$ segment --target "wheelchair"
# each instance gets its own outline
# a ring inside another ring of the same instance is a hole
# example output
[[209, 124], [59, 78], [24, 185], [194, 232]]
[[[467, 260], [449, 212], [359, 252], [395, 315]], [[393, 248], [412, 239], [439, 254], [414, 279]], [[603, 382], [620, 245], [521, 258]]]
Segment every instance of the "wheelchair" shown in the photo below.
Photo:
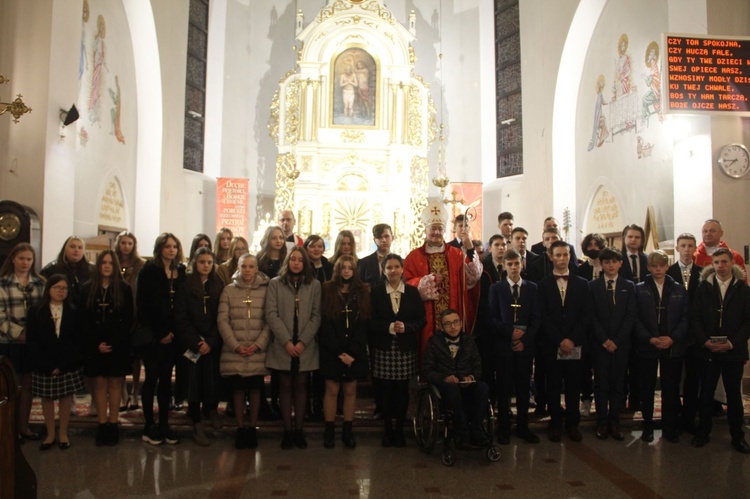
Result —
[[[455, 462], [455, 449], [450, 446], [455, 439], [455, 431], [453, 427], [452, 410], [442, 405], [439, 390], [433, 385], [425, 384], [420, 386], [417, 394], [416, 409], [413, 424], [417, 445], [422, 451], [428, 454], [432, 453], [438, 443], [442, 443], [442, 461], [445, 466], [452, 466]], [[488, 403], [488, 409], [484, 421], [484, 430], [492, 443], [493, 434], [495, 417], [492, 405]], [[484, 450], [486, 458], [492, 462], [498, 461], [502, 454], [500, 448], [491, 443]]]

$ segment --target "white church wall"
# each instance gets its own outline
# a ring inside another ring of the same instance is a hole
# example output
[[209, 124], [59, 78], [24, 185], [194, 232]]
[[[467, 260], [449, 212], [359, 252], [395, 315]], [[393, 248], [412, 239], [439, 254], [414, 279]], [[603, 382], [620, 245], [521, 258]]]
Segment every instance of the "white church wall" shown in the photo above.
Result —
[[[0, 199], [16, 201], [34, 210], [41, 218], [44, 214], [44, 168], [47, 152], [45, 147], [48, 119], [52, 112], [48, 107], [50, 86], [50, 59], [52, 32], [53, 0], [41, 0], [34, 3], [34, 16], [28, 15], [27, 1], [23, 0], [0, 0], [3, 24], [0, 34], [0, 74], [12, 80], [0, 86], [0, 96], [5, 103], [16, 98], [16, 94], [22, 94], [24, 101], [33, 111], [21, 117], [18, 124], [12, 123], [12, 116], [8, 112], [0, 118]], [[39, 259], [45, 261], [40, 253]]]
[[[742, 254], [745, 245], [750, 245], [750, 226], [747, 222], [750, 217], [750, 204], [747, 197], [750, 192], [750, 175], [740, 180], [731, 179], [722, 173], [716, 163], [721, 148], [727, 144], [737, 142], [750, 148], [750, 118], [730, 117], [712, 117], [710, 130], [712, 151], [711, 160], [711, 172], [713, 183], [713, 216], [722, 222], [727, 243]], [[708, 0], [708, 32], [730, 36], [750, 37], [750, 3], [741, 1], [721, 0]], [[746, 366], [746, 372], [750, 371]]]
[[[652, 104], [648, 106], [648, 99], [656, 94], [648, 81], [654, 76], [646, 62], [647, 52], [657, 44], [656, 62], [648, 64], [658, 64], [662, 79], [665, 73], [660, 60], [662, 34], [667, 28], [667, 1], [637, 0], [631, 2], [607, 2], [591, 39], [579, 87], [579, 101], [575, 119], [576, 136], [575, 140], [578, 202], [578, 210], [581, 215], [590, 201], [582, 196], [591, 191], [598, 176], [604, 176], [622, 192], [622, 198], [618, 199], [620, 215], [626, 224], [635, 223], [644, 226], [647, 206], [654, 206], [660, 239], [671, 239], [673, 235], [672, 141], [664, 112]], [[628, 39], [625, 53], [630, 58], [627, 63], [618, 51], [618, 44], [623, 42], [622, 34], [626, 34]], [[611, 226], [611, 232], [620, 232], [622, 228]]]

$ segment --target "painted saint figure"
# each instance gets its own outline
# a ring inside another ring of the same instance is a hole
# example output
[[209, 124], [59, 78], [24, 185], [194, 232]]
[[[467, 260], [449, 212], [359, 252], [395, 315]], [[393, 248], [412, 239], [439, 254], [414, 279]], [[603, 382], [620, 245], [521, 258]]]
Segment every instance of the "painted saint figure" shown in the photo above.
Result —
[[344, 106], [344, 115], [347, 117], [353, 117], [353, 110], [356, 94], [355, 88], [358, 86], [358, 81], [357, 77], [353, 72], [353, 68], [349, 65], [341, 76], [339, 84], [342, 89], [342, 99]]
[[596, 86], [597, 98], [595, 107], [594, 122], [591, 141], [589, 142], [588, 151], [594, 150], [594, 147], [600, 147], [610, 134], [607, 127], [606, 118], [603, 112], [603, 106], [609, 104], [604, 99], [603, 94], [603, 90], [605, 86], [605, 79], [603, 75], [598, 76]]
[[98, 122], [100, 118], [99, 114], [101, 105], [100, 101], [101, 97], [104, 75], [104, 71], [106, 67], [104, 38], [106, 37], [106, 24], [102, 15], [99, 15], [97, 21], [97, 32], [94, 38], [94, 47], [92, 56], [93, 66], [88, 104], [89, 120], [92, 124]]
[[615, 63], [615, 81], [613, 85], [613, 100], [628, 94], [631, 90], [631, 70], [632, 66], [630, 56], [627, 52], [629, 42], [627, 34], [623, 33], [620, 37], [618, 43], [618, 58]]
[[110, 96], [114, 105], [111, 110], [112, 126], [112, 132], [120, 143], [125, 144], [125, 138], [120, 127], [121, 105], [121, 96], [119, 82], [119, 78], [116, 74], [115, 79], [115, 86], [116, 90], [109, 89]]
[[660, 123], [664, 118], [661, 108], [661, 77], [659, 65], [659, 45], [653, 40], [648, 46], [646, 52], [645, 61], [648, 71], [643, 77], [647, 85], [647, 90], [642, 99], [642, 120], [647, 123], [649, 118], [652, 114], [658, 114]]

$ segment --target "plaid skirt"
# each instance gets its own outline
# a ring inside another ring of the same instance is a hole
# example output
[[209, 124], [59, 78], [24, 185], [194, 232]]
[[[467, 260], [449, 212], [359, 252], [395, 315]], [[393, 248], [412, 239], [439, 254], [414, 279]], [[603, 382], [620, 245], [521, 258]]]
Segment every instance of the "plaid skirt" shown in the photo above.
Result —
[[394, 340], [389, 350], [385, 350], [373, 349], [373, 364], [372, 375], [377, 378], [387, 380], [404, 380], [411, 379], [416, 373], [416, 352], [403, 352], [398, 349]]
[[33, 396], [50, 399], [58, 399], [75, 394], [75, 393], [84, 391], [83, 370], [82, 368], [75, 371], [64, 373], [54, 377], [47, 374], [35, 372], [32, 373], [32, 392]]

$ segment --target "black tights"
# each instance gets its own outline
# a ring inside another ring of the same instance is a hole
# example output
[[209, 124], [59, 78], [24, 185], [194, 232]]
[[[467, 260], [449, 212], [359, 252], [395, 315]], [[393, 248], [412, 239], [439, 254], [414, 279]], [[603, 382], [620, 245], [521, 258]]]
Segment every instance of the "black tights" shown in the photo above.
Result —
[[[395, 431], [400, 432], [402, 430], [405, 419], [409, 401], [409, 380], [386, 380], [378, 378], [372, 378], [373, 385], [377, 387], [384, 420], [385, 430], [389, 432]], [[395, 418], [395, 426], [392, 424]]]
[[301, 430], [303, 426], [306, 406], [308, 401], [307, 388], [308, 371], [295, 374], [289, 372], [281, 371], [279, 373], [280, 386], [279, 401], [284, 428], [285, 431], [292, 431], [292, 404], [294, 408], [294, 429]]
[[168, 418], [172, 392], [172, 372], [175, 362], [175, 347], [171, 344], [166, 345], [159, 344], [150, 346], [143, 356], [143, 361], [145, 369], [145, 378], [142, 388], [142, 403], [146, 427], [154, 424], [154, 394], [156, 393], [159, 409], [159, 426], [164, 427], [168, 426]]

